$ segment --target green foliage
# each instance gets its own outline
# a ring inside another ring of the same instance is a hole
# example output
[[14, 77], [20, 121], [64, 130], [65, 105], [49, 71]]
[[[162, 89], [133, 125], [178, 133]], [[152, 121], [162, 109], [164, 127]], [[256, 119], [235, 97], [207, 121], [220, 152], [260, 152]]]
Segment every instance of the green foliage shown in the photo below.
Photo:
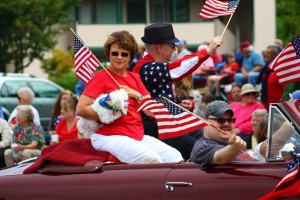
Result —
[[300, 34], [300, 25], [299, 27], [300, 21], [300, 11], [299, 13], [300, 7], [300, 1], [298, 0], [277, 0], [276, 2], [277, 18], [276, 23], [277, 21], [277, 37], [283, 40], [285, 45], [286, 44], [292, 39], [296, 36]]
[[73, 51], [67, 52], [64, 51], [60, 49], [53, 49], [52, 54], [53, 56], [50, 58], [46, 59], [42, 61], [41, 68], [48, 74], [50, 79], [54, 77], [59, 77], [65, 74], [70, 72], [74, 73], [74, 62], [73, 55], [74, 55]]
[[19, 72], [32, 63], [34, 59], [38, 59], [42, 60], [44, 56], [44, 52], [51, 50], [56, 43], [56, 37], [64, 31], [69, 31], [66, 26], [70, 22], [69, 18], [72, 10], [79, 0], [1, 0], [0, 3], [0, 61], [0, 71], [5, 71], [8, 64], [13, 63], [15, 67], [15, 72]]
[[75, 74], [74, 69], [74, 61], [73, 57], [74, 55], [73, 51], [67, 52], [63, 50], [59, 49], [53, 49], [52, 53], [52, 57], [44, 60], [42, 62], [41, 67], [48, 75], [50, 80], [51, 80], [66, 89], [73, 91], [76, 83], [78, 79]]

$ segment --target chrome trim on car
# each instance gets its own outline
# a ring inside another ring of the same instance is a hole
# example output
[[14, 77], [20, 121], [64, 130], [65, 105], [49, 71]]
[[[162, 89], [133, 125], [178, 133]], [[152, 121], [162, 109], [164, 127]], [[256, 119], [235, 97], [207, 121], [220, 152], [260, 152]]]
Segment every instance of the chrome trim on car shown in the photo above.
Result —
[[189, 182], [166, 182], [165, 185], [166, 190], [170, 192], [173, 192], [175, 189], [175, 187], [192, 187], [193, 184]]

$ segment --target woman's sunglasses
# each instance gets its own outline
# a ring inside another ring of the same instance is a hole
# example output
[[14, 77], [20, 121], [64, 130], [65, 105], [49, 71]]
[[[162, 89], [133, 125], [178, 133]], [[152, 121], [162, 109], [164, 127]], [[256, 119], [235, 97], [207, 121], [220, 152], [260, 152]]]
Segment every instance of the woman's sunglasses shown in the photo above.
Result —
[[244, 94], [246, 96], [251, 96], [249, 95], [253, 96], [257, 96], [257, 93], [253, 92], [248, 93]]
[[206, 118], [209, 119], [214, 120], [218, 122], [218, 123], [222, 125], [223, 124], [227, 121], [229, 123], [235, 123], [236, 119], [237, 118], [227, 118], [229, 119], [221, 118]]
[[121, 53], [113, 51], [114, 52], [111, 52], [112, 57], [113, 56], [117, 56], [121, 55], [123, 57], [128, 57], [129, 55], [129, 53], [125, 52], [121, 52]]

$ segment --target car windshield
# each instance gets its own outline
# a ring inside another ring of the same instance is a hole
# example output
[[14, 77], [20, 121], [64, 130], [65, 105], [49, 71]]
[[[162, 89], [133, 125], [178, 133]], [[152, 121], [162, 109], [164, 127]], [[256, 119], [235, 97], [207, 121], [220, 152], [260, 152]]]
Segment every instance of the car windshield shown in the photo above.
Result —
[[268, 132], [268, 138], [267, 161], [278, 161], [287, 160], [291, 158], [291, 151], [293, 152], [297, 151], [300, 147], [300, 137], [299, 132], [295, 128], [296, 126], [295, 121], [293, 121], [287, 111], [281, 109], [277, 106], [271, 106], [270, 112]]

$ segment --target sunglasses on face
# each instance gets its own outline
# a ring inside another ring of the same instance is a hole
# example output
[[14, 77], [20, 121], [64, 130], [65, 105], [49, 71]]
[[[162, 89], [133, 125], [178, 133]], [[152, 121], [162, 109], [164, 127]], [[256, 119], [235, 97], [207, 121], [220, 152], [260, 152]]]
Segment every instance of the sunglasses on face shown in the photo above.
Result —
[[121, 55], [123, 57], [128, 57], [129, 55], [129, 53], [127, 52], [121, 52], [121, 53], [113, 51], [114, 52], [111, 52], [112, 57], [113, 56], [117, 56]]
[[244, 94], [246, 96], [251, 96], [249, 95], [253, 96], [257, 96], [257, 93], [253, 92]]
[[236, 119], [237, 118], [227, 118], [229, 119], [221, 118], [206, 118], [209, 119], [217, 121], [217, 123], [221, 124], [221, 125], [225, 123], [227, 121], [229, 123], [235, 123]]
[[170, 47], [173, 49], [175, 49], [175, 47], [176, 47], [174, 43], [166, 43], [162, 44]]

